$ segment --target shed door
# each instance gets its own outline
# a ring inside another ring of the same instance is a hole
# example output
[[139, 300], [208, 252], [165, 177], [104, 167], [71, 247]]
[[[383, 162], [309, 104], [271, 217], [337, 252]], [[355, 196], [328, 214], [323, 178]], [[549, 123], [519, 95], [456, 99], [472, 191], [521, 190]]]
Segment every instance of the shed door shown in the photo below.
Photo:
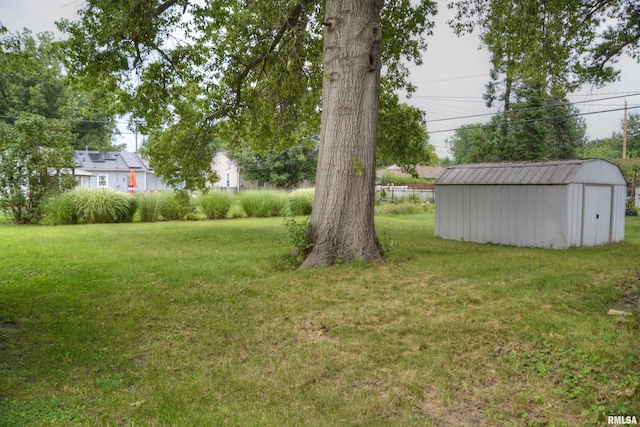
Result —
[[583, 220], [583, 245], [588, 246], [610, 243], [611, 214], [612, 196], [612, 188], [607, 186], [592, 186], [586, 185], [585, 190]]

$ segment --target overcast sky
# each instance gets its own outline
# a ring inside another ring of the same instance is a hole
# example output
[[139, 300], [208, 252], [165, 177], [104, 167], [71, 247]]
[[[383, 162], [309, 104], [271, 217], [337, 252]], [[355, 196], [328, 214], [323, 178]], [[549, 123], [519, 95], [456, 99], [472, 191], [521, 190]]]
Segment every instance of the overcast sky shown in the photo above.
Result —
[[[458, 38], [445, 23], [451, 14], [445, 7], [441, 7], [433, 37], [428, 38], [429, 44], [422, 66], [412, 68], [411, 81], [417, 86], [417, 91], [407, 102], [425, 111], [427, 118], [431, 141], [440, 157], [448, 156], [445, 140], [453, 134], [452, 130], [464, 124], [489, 121], [490, 116], [465, 118], [460, 117], [496, 112], [497, 108], [487, 109], [481, 96], [489, 79], [489, 68], [488, 53], [480, 48], [476, 34]], [[599, 111], [623, 108], [626, 99], [630, 113], [640, 113], [640, 95], [631, 95], [640, 93], [640, 64], [625, 56], [617, 63], [622, 72], [621, 80], [599, 89], [587, 86], [567, 97], [570, 102], [582, 102], [576, 105], [582, 113], [593, 113], [583, 116], [588, 126], [587, 133], [590, 139], [609, 137], [614, 131], [620, 131], [623, 117], [623, 110], [607, 113], [598, 113]], [[82, 6], [84, 0], [0, 0], [0, 20], [12, 33], [26, 27], [35, 32], [50, 31], [57, 32], [54, 21], [64, 18], [74, 19], [76, 10]], [[124, 134], [120, 142], [126, 142], [132, 151], [135, 146], [135, 136]], [[598, 101], [598, 99], [627, 95], [616, 99]]]

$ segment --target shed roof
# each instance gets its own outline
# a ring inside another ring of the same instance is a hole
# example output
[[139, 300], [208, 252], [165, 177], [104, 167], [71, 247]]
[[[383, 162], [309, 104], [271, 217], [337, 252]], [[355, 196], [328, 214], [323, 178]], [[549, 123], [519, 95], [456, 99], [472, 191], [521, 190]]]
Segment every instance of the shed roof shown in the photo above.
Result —
[[442, 173], [436, 182], [436, 185], [552, 185], [577, 183], [626, 185], [626, 181], [618, 166], [605, 160], [599, 159], [585, 159], [583, 160], [544, 161], [501, 163], [469, 164], [450, 166]]

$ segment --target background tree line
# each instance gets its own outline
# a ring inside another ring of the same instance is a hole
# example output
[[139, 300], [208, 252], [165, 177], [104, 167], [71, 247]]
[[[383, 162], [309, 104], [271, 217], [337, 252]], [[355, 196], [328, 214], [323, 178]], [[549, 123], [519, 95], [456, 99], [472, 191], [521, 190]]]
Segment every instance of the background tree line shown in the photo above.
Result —
[[38, 222], [42, 215], [42, 205], [47, 198], [76, 184], [69, 172], [74, 166], [72, 155], [73, 149], [118, 150], [123, 147], [112, 145], [112, 133], [117, 129], [114, 116], [91, 108], [91, 93], [73, 88], [66, 77], [59, 46], [49, 32], [35, 36], [28, 30], [13, 35], [0, 26], [0, 201], [2, 210], [18, 223], [29, 223]]

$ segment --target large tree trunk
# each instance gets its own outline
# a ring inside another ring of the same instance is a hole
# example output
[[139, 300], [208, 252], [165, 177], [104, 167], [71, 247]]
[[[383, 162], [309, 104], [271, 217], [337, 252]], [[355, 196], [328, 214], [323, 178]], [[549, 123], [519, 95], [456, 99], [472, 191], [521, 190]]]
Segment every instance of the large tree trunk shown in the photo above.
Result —
[[384, 0], [327, 0], [324, 42], [324, 70], [321, 132], [314, 205], [307, 237], [314, 245], [301, 267], [306, 268], [333, 264], [337, 261], [351, 261], [355, 260], [380, 261], [381, 257], [374, 224], [375, 172], [375, 162], [380, 84], [380, 11]]

